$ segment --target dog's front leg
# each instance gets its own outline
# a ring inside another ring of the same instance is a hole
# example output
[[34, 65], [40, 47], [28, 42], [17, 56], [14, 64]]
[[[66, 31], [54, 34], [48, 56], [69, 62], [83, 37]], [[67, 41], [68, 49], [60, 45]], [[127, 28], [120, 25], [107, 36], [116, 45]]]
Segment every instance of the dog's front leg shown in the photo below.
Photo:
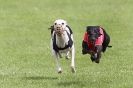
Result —
[[97, 59], [94, 61], [97, 63], [101, 62], [100, 61], [101, 55], [102, 47], [103, 46], [99, 45], [97, 47], [96, 45], [97, 55]]
[[65, 57], [67, 60], [70, 59], [70, 54], [69, 56], [70, 52], [69, 50], [67, 53], [66, 51], [66, 57]]
[[60, 60], [59, 56], [60, 57], [58, 53], [56, 51], [54, 57], [55, 55], [56, 66], [57, 64], [57, 69], [58, 73], [62, 73], [62, 70], [60, 65], [60, 61], [59, 58]]
[[58, 73], [62, 73], [62, 71], [59, 61], [59, 57], [61, 57], [61, 55], [54, 50], [53, 47], [53, 42], [51, 38], [51, 47], [53, 56], [55, 60], [56, 66], [57, 64], [57, 69]]
[[71, 58], [72, 56], [71, 63], [71, 68], [73, 73], [75, 73], [76, 72], [75, 67], [75, 51], [74, 44], [71, 49]]

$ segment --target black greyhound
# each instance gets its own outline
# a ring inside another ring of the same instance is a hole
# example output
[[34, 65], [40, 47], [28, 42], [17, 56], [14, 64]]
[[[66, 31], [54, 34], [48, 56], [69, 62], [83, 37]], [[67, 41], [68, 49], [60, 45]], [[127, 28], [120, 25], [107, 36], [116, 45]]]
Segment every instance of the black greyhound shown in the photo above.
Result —
[[84, 36], [84, 40], [82, 42], [82, 54], [90, 54], [91, 56], [92, 63], [94, 61], [97, 63], [101, 62], [100, 61], [101, 56], [101, 52], [105, 52], [107, 47], [111, 47], [113, 46], [109, 46], [110, 41], [110, 37], [104, 29], [105, 28], [103, 28], [100, 26], [87, 26], [87, 28]]

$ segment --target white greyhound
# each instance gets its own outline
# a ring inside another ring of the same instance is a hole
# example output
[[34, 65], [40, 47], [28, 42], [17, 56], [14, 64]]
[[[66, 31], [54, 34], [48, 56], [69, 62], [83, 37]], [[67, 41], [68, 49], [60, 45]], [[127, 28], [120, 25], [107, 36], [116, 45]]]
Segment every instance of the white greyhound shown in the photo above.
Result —
[[55, 58], [57, 66], [57, 69], [58, 73], [62, 73], [62, 69], [60, 65], [59, 59], [62, 57], [62, 53], [65, 53], [66, 55], [66, 59], [69, 59], [71, 54], [71, 69], [74, 74], [75, 72], [75, 51], [73, 39], [73, 33], [70, 27], [68, 26], [66, 21], [61, 19], [59, 19], [55, 21], [53, 25], [50, 29], [51, 29], [51, 46], [53, 55]]

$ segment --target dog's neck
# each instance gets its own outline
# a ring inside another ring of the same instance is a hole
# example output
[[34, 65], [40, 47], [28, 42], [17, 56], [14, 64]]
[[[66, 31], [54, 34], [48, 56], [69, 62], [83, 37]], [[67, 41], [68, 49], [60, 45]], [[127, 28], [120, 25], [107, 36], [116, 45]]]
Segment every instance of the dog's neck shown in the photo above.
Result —
[[64, 31], [61, 35], [61, 36], [56, 35], [56, 43], [59, 48], [63, 48], [67, 45], [68, 45], [69, 38], [67, 32], [68, 31]]

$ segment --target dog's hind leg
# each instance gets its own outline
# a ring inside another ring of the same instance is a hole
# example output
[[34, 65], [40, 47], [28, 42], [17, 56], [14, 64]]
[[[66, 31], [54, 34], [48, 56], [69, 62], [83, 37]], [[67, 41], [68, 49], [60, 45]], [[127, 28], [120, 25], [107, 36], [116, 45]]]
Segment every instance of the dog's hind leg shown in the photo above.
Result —
[[71, 55], [72, 56], [71, 63], [71, 69], [74, 74], [76, 72], [75, 67], [75, 52], [74, 45], [72, 46]]
[[66, 57], [65, 57], [67, 60], [70, 59], [70, 52], [69, 50], [66, 54]]

